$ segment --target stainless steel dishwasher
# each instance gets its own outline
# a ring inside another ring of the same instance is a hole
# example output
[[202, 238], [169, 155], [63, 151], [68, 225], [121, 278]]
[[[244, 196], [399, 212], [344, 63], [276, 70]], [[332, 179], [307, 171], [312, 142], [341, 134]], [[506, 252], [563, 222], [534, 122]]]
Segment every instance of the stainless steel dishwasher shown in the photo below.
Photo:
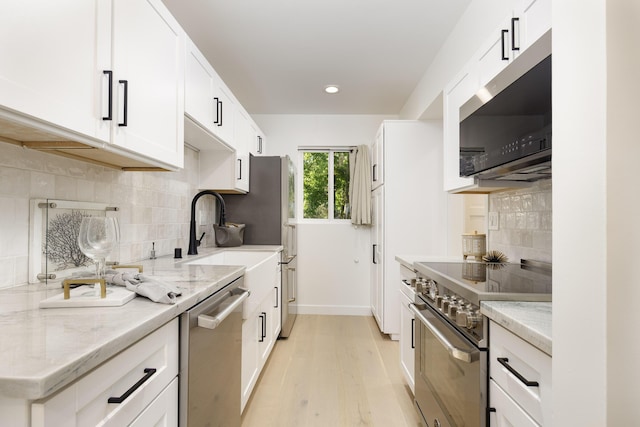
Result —
[[249, 296], [249, 292], [241, 288], [244, 278], [241, 277], [182, 314], [180, 318], [180, 367], [179, 414], [180, 426], [220, 426], [231, 427], [240, 426], [241, 378], [242, 313], [244, 300]]

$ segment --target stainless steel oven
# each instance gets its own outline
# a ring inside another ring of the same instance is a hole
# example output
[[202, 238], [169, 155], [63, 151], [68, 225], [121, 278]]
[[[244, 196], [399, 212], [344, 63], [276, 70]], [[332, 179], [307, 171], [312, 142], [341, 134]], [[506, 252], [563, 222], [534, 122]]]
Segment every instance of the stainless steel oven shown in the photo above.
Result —
[[489, 338], [488, 323], [480, 313], [481, 300], [551, 301], [551, 270], [542, 269], [539, 263], [523, 261], [519, 264], [508, 263], [498, 264], [471, 262], [414, 262], [414, 268], [418, 273], [419, 291], [410, 307], [415, 315], [415, 402], [426, 427], [488, 427], [488, 364]]
[[415, 334], [416, 357], [415, 362], [415, 401], [425, 426], [434, 427], [486, 427], [487, 387], [487, 350], [479, 348], [461, 334], [428, 305], [419, 303], [410, 305], [416, 319]]

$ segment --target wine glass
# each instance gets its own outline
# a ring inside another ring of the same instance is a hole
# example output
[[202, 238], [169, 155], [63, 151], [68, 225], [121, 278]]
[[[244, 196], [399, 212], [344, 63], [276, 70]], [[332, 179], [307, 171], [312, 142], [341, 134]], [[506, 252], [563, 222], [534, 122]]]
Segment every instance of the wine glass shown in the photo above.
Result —
[[82, 219], [77, 240], [80, 249], [83, 253], [94, 261], [96, 268], [96, 274], [98, 278], [104, 277], [105, 263], [105, 259], [113, 249], [119, 238], [119, 229], [117, 219], [112, 217], [107, 217], [87, 216]]

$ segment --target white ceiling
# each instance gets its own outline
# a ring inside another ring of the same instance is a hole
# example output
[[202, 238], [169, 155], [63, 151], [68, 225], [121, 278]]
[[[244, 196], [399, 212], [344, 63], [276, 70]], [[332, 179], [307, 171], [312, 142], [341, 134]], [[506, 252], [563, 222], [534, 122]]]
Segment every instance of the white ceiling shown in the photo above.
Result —
[[[423, 75], [470, 0], [162, 0], [173, 14], [245, 108], [251, 114], [398, 114]], [[323, 90], [327, 84], [338, 84], [342, 90], [336, 95], [325, 94]]]

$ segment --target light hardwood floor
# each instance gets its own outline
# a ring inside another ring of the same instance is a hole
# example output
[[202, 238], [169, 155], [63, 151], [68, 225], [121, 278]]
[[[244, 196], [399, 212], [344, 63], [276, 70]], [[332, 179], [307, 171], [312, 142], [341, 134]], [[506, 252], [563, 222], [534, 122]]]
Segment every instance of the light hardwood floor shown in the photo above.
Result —
[[302, 427], [309, 426], [328, 427], [373, 426], [388, 427], [419, 426], [419, 419], [413, 405], [411, 392], [404, 380], [399, 365], [399, 344], [380, 333], [373, 317], [359, 316], [336, 316], [298, 315], [290, 337], [284, 340], [278, 340], [243, 414], [241, 427]]

